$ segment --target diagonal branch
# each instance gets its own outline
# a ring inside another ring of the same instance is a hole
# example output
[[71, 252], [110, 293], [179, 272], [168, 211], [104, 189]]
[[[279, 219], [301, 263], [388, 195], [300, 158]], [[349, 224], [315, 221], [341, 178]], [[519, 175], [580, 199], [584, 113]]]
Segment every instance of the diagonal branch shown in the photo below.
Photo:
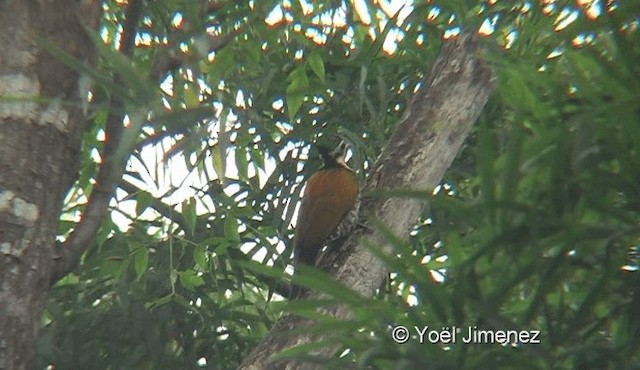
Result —
[[[127, 158], [135, 146], [135, 140], [124, 140], [124, 138], [138, 137], [140, 127], [133, 126], [125, 129], [121, 112], [125, 112], [123, 100], [114, 100], [111, 104], [110, 110], [105, 129], [106, 138], [102, 154], [102, 162], [100, 166], [94, 187], [80, 221], [64, 243], [57, 245], [54, 255], [55, 262], [50, 283], [54, 282], [64, 276], [74, 268], [82, 254], [90, 244], [108, 211], [110, 201], [116, 189], [122, 178]], [[120, 51], [125, 56], [131, 56], [135, 45], [135, 39], [144, 4], [142, 0], [129, 0], [124, 21]], [[166, 73], [180, 66], [183, 60], [170, 53], [170, 48], [160, 55], [154, 63], [148, 76], [150, 81], [156, 81]], [[213, 39], [210, 46], [212, 50], [219, 50], [229, 44], [240, 34], [248, 29], [252, 22], [258, 21], [259, 17], [255, 16], [240, 28], [234, 30], [227, 35]], [[126, 87], [127, 83], [117, 76], [114, 83]], [[215, 6], [211, 6], [209, 11], [216, 11], [221, 9]]]
[[[123, 148], [129, 142], [122, 139], [125, 132], [123, 117], [120, 113], [124, 111], [124, 103], [120, 100], [113, 100], [106, 124], [105, 133], [106, 137], [102, 154], [102, 160], [94, 186], [80, 221], [64, 243], [57, 245], [57, 250], [55, 254], [55, 262], [50, 281], [51, 285], [68, 273], [76, 266], [80, 257], [93, 240], [109, 209], [109, 204], [117, 186], [123, 175], [127, 155], [133, 147], [129, 148]], [[135, 37], [137, 33], [137, 25], [141, 15], [142, 5], [142, 0], [130, 0], [127, 8], [125, 25], [122, 35], [121, 52], [125, 55], [130, 56], [135, 45]], [[124, 81], [116, 81], [116, 84], [121, 85]], [[138, 135], [132, 132], [126, 135]], [[134, 130], [133, 126], [127, 130]]]
[[[154, 197], [151, 201], [150, 207], [161, 215], [177, 225], [183, 230], [187, 231], [189, 229], [184, 219], [179, 212], [175, 210], [172, 206], [161, 201], [161, 200]], [[139, 192], [143, 190], [132, 183], [124, 179], [120, 183], [118, 187], [126, 192], [130, 194], [134, 194]]]
[[[378, 192], [395, 189], [412, 189], [429, 191], [435, 188], [456, 156], [493, 90], [493, 72], [477, 58], [478, 47], [476, 41], [471, 36], [463, 36], [445, 42], [420, 90], [416, 93], [367, 182], [364, 192]], [[330, 254], [321, 262], [321, 266], [328, 271], [339, 281], [365, 297], [371, 297], [384, 281], [388, 272], [384, 264], [363, 247], [364, 243], [383, 247], [386, 253], [392, 254], [391, 248], [380, 231], [372, 227], [355, 232], [340, 249]], [[316, 365], [285, 360], [272, 360], [273, 356], [292, 347], [327, 340], [328, 335], [321, 333], [310, 334], [300, 329], [313, 326], [312, 320], [287, 314], [275, 324], [268, 335], [249, 355], [241, 366], [241, 370], [274, 369], [316, 369]], [[420, 199], [379, 197], [365, 199], [361, 207], [361, 216], [378, 219], [394, 233], [403, 238], [407, 238], [424, 205]], [[351, 316], [349, 308], [345, 305], [322, 309], [323, 313], [347, 321]], [[314, 355], [329, 358], [338, 350], [338, 346], [327, 346], [314, 351]], [[287, 333], [295, 328], [297, 334]]]

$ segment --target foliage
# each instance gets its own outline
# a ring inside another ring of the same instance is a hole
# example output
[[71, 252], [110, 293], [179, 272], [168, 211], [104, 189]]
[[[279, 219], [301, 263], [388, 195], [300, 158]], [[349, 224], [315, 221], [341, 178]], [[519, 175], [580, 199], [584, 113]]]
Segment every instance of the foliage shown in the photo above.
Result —
[[[485, 38], [487, 61], [496, 67], [499, 87], [465, 148], [446, 176], [408, 244], [388, 235], [399, 255], [383, 257], [392, 272], [388, 286], [374, 299], [353, 298], [338, 288], [335, 300], [351, 304], [355, 314], [351, 323], [336, 323], [323, 318], [317, 330], [331, 330], [346, 350], [328, 364], [332, 368], [505, 368], [634, 368], [640, 361], [640, 298], [637, 254], [640, 244], [640, 85], [639, 7], [630, 2], [586, 5], [448, 1], [414, 5], [411, 15], [387, 13], [369, 1], [366, 12], [342, 1], [306, 6], [304, 2], [145, 2], [131, 61], [115, 53], [125, 16], [123, 2], [106, 1], [101, 34], [106, 43], [91, 104], [92, 118], [84, 140], [81, 174], [68, 198], [60, 229], [61, 239], [73, 228], [91, 190], [110, 102], [119, 99], [131, 120], [141, 108], [149, 112], [108, 219], [76, 271], [54, 285], [45, 312], [39, 352], [41, 367], [52, 364], [59, 368], [235, 368], [286, 307], [273, 294], [273, 282], [246, 266], [254, 258], [283, 275], [289, 256], [290, 225], [302, 180], [318, 167], [306, 145], [322, 135], [338, 134], [355, 144], [352, 165], [363, 179], [394, 127], [445, 34], [476, 31], [486, 19], [493, 20], [493, 33]], [[447, 345], [420, 343], [415, 337], [403, 345], [393, 343], [390, 332], [393, 325], [493, 329], [541, 330], [540, 345]], [[139, 76], [154, 76], [165, 58], [178, 58], [180, 68], [165, 68], [157, 84]], [[294, 302], [286, 310], [316, 316], [314, 302]], [[384, 50], [384, 39], [400, 39], [393, 54]], [[316, 288], [332, 286], [318, 276]], [[107, 82], [118, 75], [125, 87]], [[566, 26], [562, 21], [574, 14], [578, 17]]]

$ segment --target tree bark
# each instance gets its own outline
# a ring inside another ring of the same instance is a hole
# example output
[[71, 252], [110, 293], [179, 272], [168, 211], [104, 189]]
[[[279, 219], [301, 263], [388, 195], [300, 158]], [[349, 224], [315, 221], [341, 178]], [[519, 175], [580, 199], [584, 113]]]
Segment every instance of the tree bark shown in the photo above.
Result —
[[44, 43], [59, 48], [81, 61], [91, 64], [94, 59], [94, 47], [85, 30], [97, 27], [100, 11], [100, 1], [57, 1], [0, 1], [0, 126], [0, 369], [32, 369], [42, 312], [51, 281], [55, 241], [62, 204], [67, 191], [77, 176], [81, 139], [85, 124], [85, 116], [79, 103], [86, 99], [88, 91], [82, 87], [80, 74], [39, 48]]
[[[473, 124], [477, 119], [494, 88], [492, 71], [477, 57], [478, 47], [472, 36], [463, 36], [445, 42], [427, 77], [411, 102], [367, 182], [363, 192], [407, 189], [433, 191], [458, 153]], [[388, 275], [386, 267], [363, 246], [363, 240], [382, 248], [390, 255], [393, 249], [374, 225], [364, 230], [354, 233], [339, 250], [328, 255], [321, 263], [336, 279], [365, 297], [372, 297]], [[273, 361], [272, 357], [290, 348], [327, 339], [323, 334], [290, 334], [292, 328], [300, 333], [302, 328], [313, 326], [312, 320], [287, 314], [277, 322], [268, 335], [247, 357], [240, 368], [244, 370], [271, 369], [316, 369], [317, 365], [292, 361]], [[377, 219], [396, 235], [402, 238], [407, 238], [424, 205], [420, 199], [375, 197], [364, 200], [361, 209], [361, 217]], [[348, 321], [352, 314], [346, 305], [322, 309], [322, 313]], [[327, 346], [316, 350], [313, 355], [327, 358], [334, 355], [339, 347]]]

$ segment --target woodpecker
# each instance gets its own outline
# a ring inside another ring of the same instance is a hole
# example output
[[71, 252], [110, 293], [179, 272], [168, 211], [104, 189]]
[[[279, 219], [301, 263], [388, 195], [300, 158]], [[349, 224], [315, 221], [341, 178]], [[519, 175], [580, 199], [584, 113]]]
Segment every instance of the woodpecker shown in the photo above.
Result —
[[294, 241], [295, 264], [303, 263], [309, 266], [315, 266], [318, 255], [325, 244], [347, 235], [353, 230], [356, 224], [359, 205], [359, 188], [356, 174], [345, 164], [346, 146], [343, 142], [333, 151], [319, 144], [317, 148], [324, 162], [324, 167], [310, 177], [307, 181], [297, 219]]

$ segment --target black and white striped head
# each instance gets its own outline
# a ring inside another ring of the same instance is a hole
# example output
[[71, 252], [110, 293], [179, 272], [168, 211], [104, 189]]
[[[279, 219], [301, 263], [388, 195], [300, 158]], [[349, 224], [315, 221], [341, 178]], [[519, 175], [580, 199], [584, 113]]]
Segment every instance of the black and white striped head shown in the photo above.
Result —
[[316, 144], [318, 151], [324, 162], [324, 168], [333, 168], [341, 166], [349, 168], [346, 163], [346, 158], [350, 149], [350, 145], [339, 137], [335, 136], [328, 140], [325, 140]]

